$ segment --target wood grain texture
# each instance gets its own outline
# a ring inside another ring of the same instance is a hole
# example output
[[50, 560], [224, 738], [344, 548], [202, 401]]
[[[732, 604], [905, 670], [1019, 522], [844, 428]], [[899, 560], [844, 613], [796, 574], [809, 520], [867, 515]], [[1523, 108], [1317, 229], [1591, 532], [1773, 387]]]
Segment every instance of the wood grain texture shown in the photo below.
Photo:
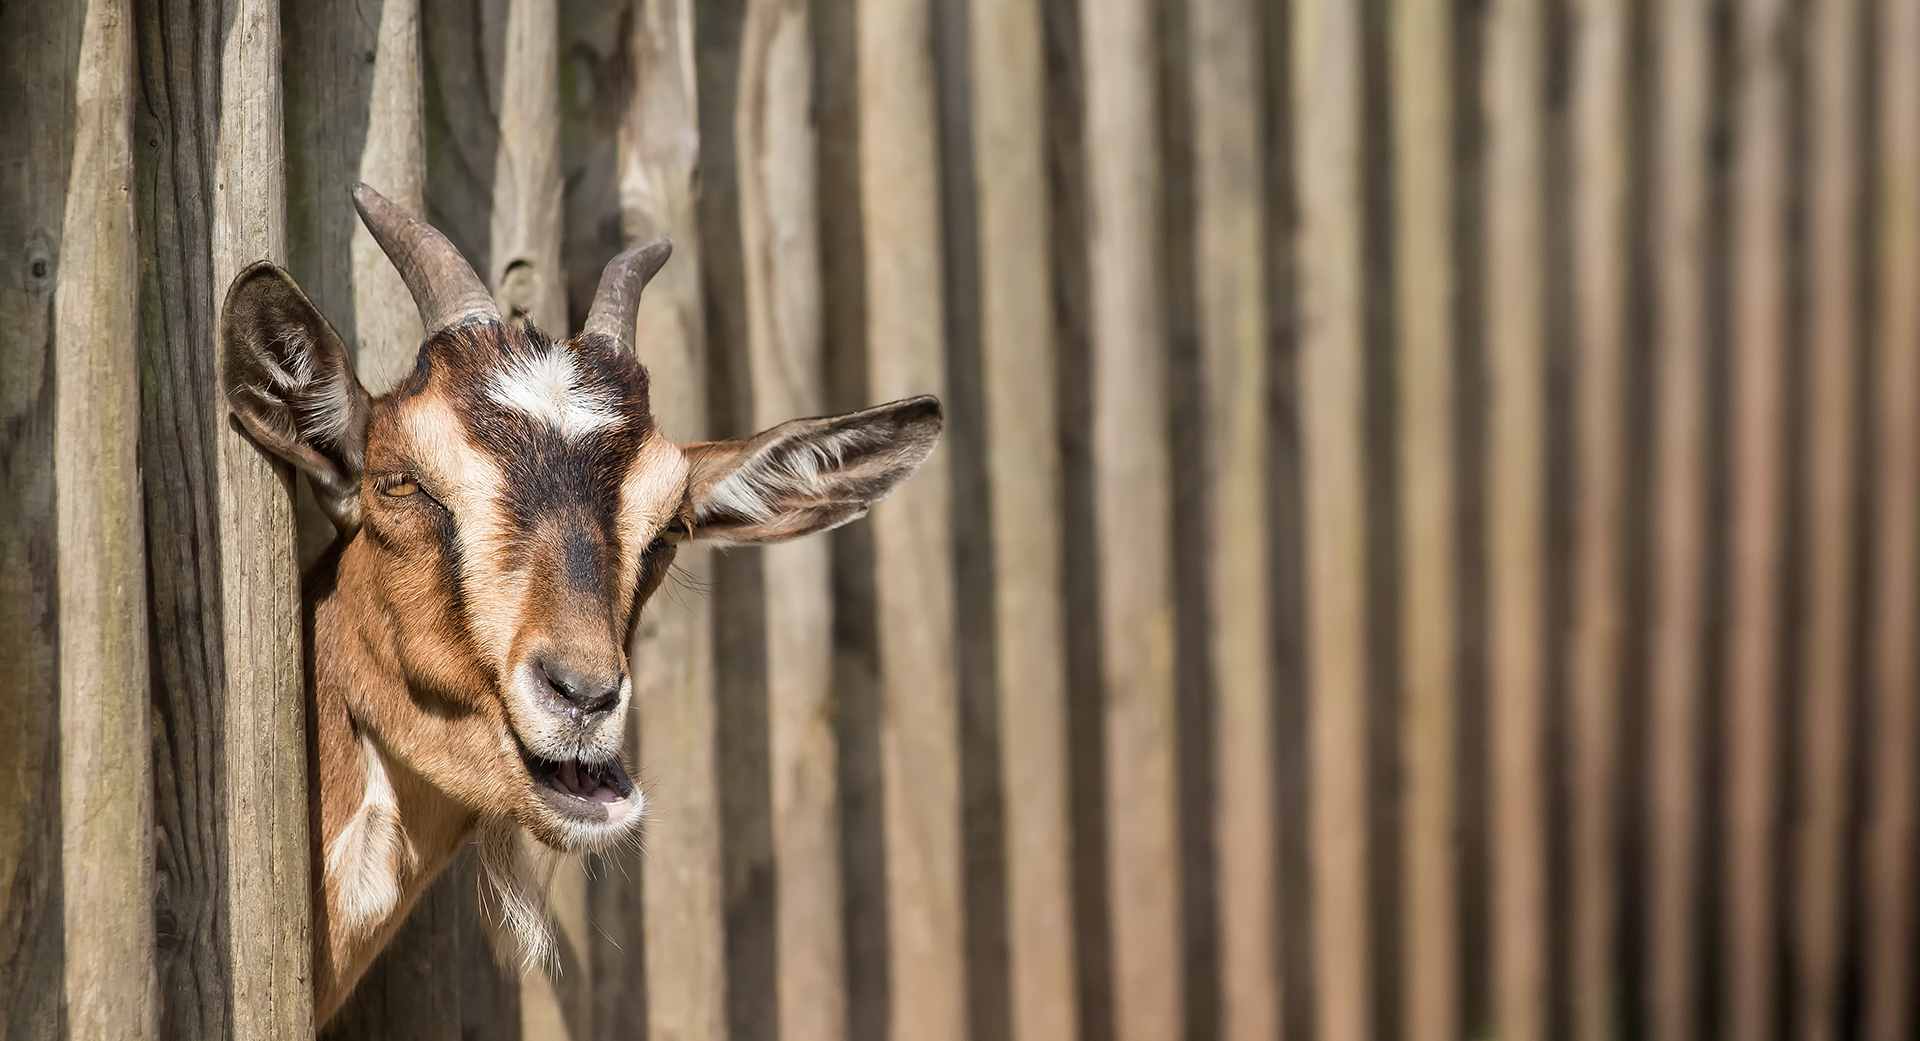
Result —
[[969, 6], [970, 75], [979, 259], [979, 324], [985, 399], [994, 591], [994, 630], [1005, 837], [1010, 1035], [1017, 1041], [1078, 1036], [1068, 797], [1061, 495], [1049, 194], [1046, 178], [1045, 75], [1040, 7], [1034, 0], [979, 0]]
[[1891, 0], [1876, 7], [1877, 65], [1870, 231], [1874, 308], [1869, 317], [1872, 355], [1870, 517], [1872, 568], [1869, 573], [1870, 636], [1865, 693], [1868, 770], [1863, 807], [1864, 846], [1859, 887], [1871, 912], [1863, 917], [1864, 1036], [1874, 1041], [1893, 1041], [1913, 1034], [1914, 902], [1916, 801], [1915, 740], [1920, 728], [1920, 662], [1916, 661], [1915, 625], [1920, 624], [1920, 548], [1913, 535], [1920, 526], [1920, 295], [1913, 290], [1920, 282], [1920, 59], [1920, 4]]
[[[649, 605], [634, 634], [633, 653], [641, 770], [657, 780], [649, 798], [648, 856], [643, 865], [647, 1026], [653, 1037], [716, 1041], [726, 1036], [726, 969], [713, 665], [713, 603], [704, 593], [713, 573], [709, 549], [685, 545], [676, 556], [676, 574]], [[688, 0], [649, 0], [635, 11], [630, 42], [634, 78], [620, 130], [620, 210], [623, 239], [636, 243], [664, 234], [675, 243], [675, 255], [643, 295], [635, 343], [651, 374], [653, 413], [667, 436], [684, 443], [709, 436], [706, 340], [701, 280], [702, 254], [697, 205], [700, 140], [694, 62], [694, 12]], [[604, 1017], [597, 1025], [608, 1039], [619, 1037], [613, 1022]]]
[[[227, 417], [223, 395], [216, 410], [225, 695], [227, 890], [232, 1029], [237, 1038], [293, 1038], [312, 1034], [310, 904], [294, 896], [310, 892], [305, 695], [291, 474], [287, 467], [265, 455]], [[240, 270], [259, 259], [287, 260], [279, 7], [271, 0], [239, 0], [228, 9], [220, 76], [219, 138], [215, 156], [211, 264], [216, 302]]]
[[233, 274], [256, 259], [285, 260], [278, 6], [252, 0], [225, 5], [159, 4], [136, 9], [141, 96], [136, 112], [136, 187], [141, 245], [142, 465], [145, 476], [155, 687], [158, 905], [163, 1037], [302, 1036], [311, 1031], [307, 903], [281, 894], [309, 892], [304, 722], [291, 478], [230, 424], [217, 378], [217, 307]]
[[505, 314], [527, 314], [538, 327], [554, 335], [566, 335], [565, 274], [560, 263], [563, 210], [560, 152], [559, 25], [557, 0], [491, 0], [500, 8], [501, 48], [499, 69], [490, 71], [499, 82], [498, 144], [494, 159], [488, 260], [484, 275]]
[[1545, 769], [1542, 745], [1546, 674], [1543, 660], [1545, 368], [1544, 267], [1542, 4], [1535, 0], [1492, 0], [1486, 10], [1484, 63], [1481, 80], [1485, 127], [1485, 352], [1487, 371], [1485, 550], [1487, 565], [1488, 699], [1492, 802], [1490, 808], [1493, 1009], [1497, 1034], [1510, 1041], [1540, 1041], [1545, 1035], [1546, 900]]
[[316, 0], [290, 0], [282, 9], [285, 35], [299, 44], [285, 48], [289, 272], [354, 351], [356, 373], [372, 394], [384, 393], [412, 370], [423, 333], [417, 310], [397, 272], [359, 220], [349, 196], [354, 182], [366, 182], [409, 213], [425, 214], [426, 149], [421, 71], [420, 0], [361, 0], [353, 5]]
[[1456, 614], [1458, 609], [1456, 480], [1456, 282], [1453, 25], [1456, 14], [1452, 0], [1411, 0], [1396, 6], [1390, 33], [1395, 185], [1395, 355], [1399, 415], [1400, 551], [1404, 569], [1400, 596], [1404, 862], [1403, 1020], [1408, 1041], [1450, 1041], [1459, 1030], [1458, 813], [1456, 808], [1458, 679]]
[[[762, 549], [770, 767], [776, 886], [777, 996], [782, 1037], [825, 1040], [845, 1035], [846, 1018], [839, 834], [838, 751], [831, 686], [833, 616], [831, 543], [810, 538]], [[813, 66], [807, 4], [798, 0], [748, 0], [743, 18], [735, 128], [740, 223], [746, 288], [748, 368], [755, 430], [825, 411], [819, 238], [816, 205], [816, 144], [811, 115]]]
[[1202, 398], [1208, 558], [1212, 673], [1215, 685], [1214, 842], [1216, 846], [1222, 1038], [1247, 1040], [1274, 1037], [1279, 1029], [1278, 975], [1274, 943], [1275, 845], [1270, 765], [1272, 680], [1267, 579], [1266, 276], [1259, 8], [1244, 0], [1204, 0], [1191, 6], [1189, 42], [1194, 130], [1195, 262]]
[[0, 107], [0, 139], [12, 144], [0, 161], [0, 502], [0, 613], [0, 706], [9, 724], [0, 730], [0, 1039], [63, 1038], [64, 961], [60, 699], [59, 552], [57, 543], [55, 389], [60, 343], [55, 305], [74, 139], [78, 65], [86, 5], [9, 5], [0, 11], [0, 67], [20, 92], [17, 101]]
[[1775, 1017], [1778, 910], [1776, 859], [1779, 644], [1784, 637], [1780, 599], [1782, 567], [1786, 260], [1786, 77], [1778, 45], [1786, 14], [1779, 0], [1744, 0], [1737, 9], [1735, 31], [1735, 146], [1731, 176], [1732, 251], [1730, 341], [1734, 348], [1729, 430], [1731, 518], [1725, 678], [1726, 773], [1724, 787], [1725, 876], [1714, 881], [1723, 901], [1724, 933], [1715, 939], [1725, 954], [1721, 1022], [1726, 1038], [1762, 1037]]
[[1645, 926], [1649, 1032], [1656, 1041], [1691, 1041], [1700, 1031], [1699, 915], [1700, 827], [1705, 815], [1701, 789], [1707, 592], [1705, 578], [1708, 366], [1706, 285], [1709, 134], [1709, 5], [1699, 0], [1669, 0], [1656, 20], [1655, 181], [1647, 219], [1653, 229], [1655, 334], [1655, 452], [1650, 661], [1648, 898]]
[[1165, 308], [1161, 292], [1160, 164], [1155, 135], [1159, 105], [1153, 71], [1153, 9], [1143, 0], [1085, 5], [1080, 12], [1086, 107], [1084, 116], [1091, 335], [1092, 485], [1099, 594], [1100, 670], [1105, 736], [1106, 843], [1115, 1037], [1125, 1041], [1178, 1037], [1183, 1023], [1184, 981], [1178, 946], [1182, 931], [1177, 815], [1172, 615], [1170, 465], [1167, 431]]
[[150, 711], [144, 682], [148, 674], [143, 539], [137, 444], [139, 421], [135, 288], [137, 262], [132, 159], [133, 23], [122, 0], [94, 0], [86, 5], [73, 90], [72, 148], [53, 307], [57, 348], [53, 366], [59, 621], [60, 808], [65, 1026], [71, 1037], [153, 1038], [157, 1023], [157, 982], [152, 959], [153, 889]]
[[1573, 601], [1567, 671], [1570, 734], [1570, 1002], [1572, 1037], [1585, 1041], [1608, 1041], [1618, 1035], [1618, 940], [1620, 751], [1624, 616], [1622, 554], [1627, 519], [1625, 473], [1628, 178], [1628, 5], [1620, 0], [1579, 0], [1567, 14], [1573, 26], [1570, 145], [1571, 293], [1574, 375]]
[[1857, 419], [1861, 354], [1859, 328], [1859, 188], [1861, 3], [1832, 0], [1812, 6], [1806, 25], [1806, 118], [1810, 131], [1805, 208], [1810, 225], [1797, 258], [1805, 279], [1808, 341], [1799, 385], [1804, 396], [1804, 480], [1797, 492], [1804, 549], [1800, 556], [1798, 715], [1795, 727], [1796, 777], [1789, 960], [1792, 983], [1790, 1036], [1801, 1041], [1820, 1041], [1840, 1035], [1842, 1008], [1841, 979], [1847, 895], [1846, 858], [1851, 823], [1853, 739], [1856, 676]]
[[1358, 1041], [1373, 1034], [1373, 1009], [1368, 924], [1365, 493], [1359, 118], [1361, 45], [1359, 5], [1348, 0], [1314, 0], [1295, 5], [1292, 32], [1292, 93], [1299, 214], [1297, 253], [1300, 412], [1306, 578], [1310, 861], [1318, 1034], [1325, 1038]]
[[[887, 898], [891, 1035], [938, 1041], [960, 1041], [967, 1033], [961, 866], [954, 576], [949, 449], [937, 448], [915, 477], [873, 511], [874, 571], [878, 625], [880, 733]], [[929, 15], [926, 0], [861, 0], [856, 9], [860, 135], [859, 156], [866, 294], [868, 389], [877, 402], [946, 390], [939, 170]]]

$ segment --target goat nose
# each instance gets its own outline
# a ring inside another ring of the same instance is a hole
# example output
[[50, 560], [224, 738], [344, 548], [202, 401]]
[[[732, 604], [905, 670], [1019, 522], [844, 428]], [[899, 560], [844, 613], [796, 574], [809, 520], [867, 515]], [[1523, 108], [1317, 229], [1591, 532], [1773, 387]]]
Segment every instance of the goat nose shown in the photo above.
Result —
[[539, 663], [539, 668], [553, 691], [568, 704], [584, 713], [591, 713], [612, 707], [618, 700], [624, 676], [620, 674], [608, 675], [591, 673], [572, 668], [561, 662], [543, 658]]

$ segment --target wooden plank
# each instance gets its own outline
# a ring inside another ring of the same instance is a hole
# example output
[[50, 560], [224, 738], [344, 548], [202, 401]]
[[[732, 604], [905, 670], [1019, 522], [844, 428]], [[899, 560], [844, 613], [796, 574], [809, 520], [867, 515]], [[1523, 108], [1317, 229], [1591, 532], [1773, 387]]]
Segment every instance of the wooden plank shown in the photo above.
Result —
[[1808, 344], [1803, 374], [1805, 479], [1797, 497], [1805, 549], [1801, 556], [1797, 717], [1791, 915], [1789, 950], [1792, 983], [1790, 1036], [1809, 1041], [1837, 1036], [1841, 1028], [1840, 974], [1847, 902], [1845, 870], [1852, 784], [1850, 773], [1855, 686], [1856, 413], [1860, 355], [1858, 271], [1858, 167], [1861, 4], [1849, 0], [1814, 4], [1806, 28], [1808, 157], [1808, 237], [1799, 257], [1805, 265]]
[[1404, 574], [1400, 601], [1404, 859], [1403, 1021], [1407, 1041], [1449, 1041], [1459, 1032], [1459, 965], [1456, 714], [1459, 697], [1455, 615], [1458, 609], [1455, 474], [1456, 249], [1454, 223], [1453, 4], [1448, 0], [1410, 0], [1395, 6], [1390, 40], [1395, 176], [1395, 329], [1399, 419], [1400, 551]]
[[[846, 1034], [846, 1011], [839, 846], [838, 753], [832, 706], [832, 558], [828, 540], [804, 539], [762, 550], [773, 840], [777, 887], [776, 962], [781, 1037], [825, 1040]], [[738, 192], [748, 319], [748, 364], [755, 429], [826, 412], [818, 226], [815, 198], [816, 146], [812, 125], [812, 57], [807, 4], [798, 0], [748, 0], [743, 20], [735, 124]]]
[[281, 11], [287, 38], [299, 44], [285, 49], [289, 271], [355, 352], [356, 374], [372, 394], [383, 393], [412, 371], [423, 333], [417, 310], [397, 272], [359, 220], [348, 192], [355, 182], [366, 182], [409, 213], [424, 214], [426, 166], [420, 39], [420, 0], [381, 0], [369, 10], [322, 0], [288, 0]]
[[54, 306], [74, 144], [76, 76], [87, 6], [9, 5], [0, 11], [0, 63], [20, 99], [0, 108], [0, 138], [13, 144], [0, 164], [0, 320], [0, 500], [8, 504], [0, 513], [0, 648], [0, 711], [9, 722], [0, 732], [0, 1039], [64, 1037], [62, 1005], [65, 990], [60, 693], [59, 562], [56, 487], [55, 375], [60, 346]]
[[[632, 645], [639, 732], [638, 762], [645, 773], [662, 781], [649, 796], [651, 823], [643, 879], [646, 1026], [652, 1036], [717, 1041], [726, 1036], [726, 969], [713, 666], [713, 603], [701, 593], [713, 572], [709, 549], [683, 545], [674, 564], [680, 575], [655, 597], [637, 627]], [[675, 255], [643, 295], [635, 341], [652, 377], [654, 415], [668, 435], [683, 443], [708, 436], [706, 342], [697, 194], [700, 141], [694, 70], [693, 9], [688, 0], [649, 0], [635, 11], [630, 44], [634, 75], [620, 130], [620, 210], [623, 239], [638, 243], [663, 234], [675, 242]], [[604, 1016], [595, 1024], [608, 1039], [621, 1036]]]
[[1567, 15], [1574, 28], [1570, 141], [1571, 293], [1575, 391], [1572, 630], [1568, 656], [1571, 798], [1570, 1004], [1572, 1036], [1583, 1041], [1608, 1041], [1618, 1035], [1617, 930], [1619, 778], [1624, 613], [1621, 563], [1626, 514], [1625, 459], [1626, 256], [1628, 149], [1628, 5], [1620, 0], [1579, 0]]
[[1488, 5], [1482, 84], [1485, 126], [1486, 362], [1489, 405], [1486, 421], [1486, 526], [1488, 666], [1492, 803], [1490, 815], [1494, 1019], [1499, 1036], [1516, 1041], [1537, 1041], [1545, 1035], [1546, 894], [1545, 775], [1542, 748], [1545, 673], [1543, 660], [1544, 566], [1544, 268], [1542, 4], [1535, 0], [1494, 0]]
[[1920, 520], [1920, 296], [1913, 288], [1920, 283], [1920, 60], [1920, 5], [1906, 0], [1889, 0], [1878, 5], [1872, 203], [1873, 312], [1872, 323], [1871, 531], [1870, 608], [1866, 696], [1868, 778], [1862, 815], [1865, 837], [1860, 886], [1869, 913], [1863, 916], [1864, 1035], [1872, 1041], [1896, 1041], [1913, 1033], [1914, 906], [1916, 790], [1915, 737], [1920, 728], [1914, 632], [1920, 617], [1920, 551], [1913, 537]]
[[[226, 421], [225, 396], [216, 399], [222, 611], [224, 620], [227, 889], [232, 1026], [235, 1036], [249, 1038], [305, 1037], [312, 1033], [310, 906], [297, 895], [310, 893], [305, 696], [294, 514], [288, 468], [262, 453], [235, 425]], [[279, 5], [271, 0], [241, 0], [226, 18], [220, 66], [219, 138], [215, 157], [211, 261], [213, 301], [216, 305], [239, 270], [260, 259], [287, 260]]]
[[1091, 334], [1093, 503], [1098, 568], [1101, 684], [1104, 700], [1106, 843], [1115, 1037], [1123, 1041], [1177, 1038], [1183, 1026], [1184, 984], [1179, 945], [1182, 932], [1177, 815], [1172, 613], [1170, 467], [1167, 425], [1165, 314], [1160, 288], [1160, 180], [1152, 10], [1146, 0], [1118, 0], [1081, 7], [1081, 48], [1085, 71], [1085, 141]]
[[256, 259], [286, 260], [278, 7], [253, 0], [225, 9], [163, 4], [137, 9], [142, 98], [136, 108], [136, 198], [154, 201], [141, 225], [142, 445], [150, 551], [156, 723], [157, 855], [163, 1036], [278, 1036], [311, 1033], [308, 903], [284, 895], [309, 893], [303, 695], [291, 477], [229, 424], [217, 380], [214, 327], [221, 298], [233, 274]]
[[1703, 670], [1706, 647], [1706, 482], [1708, 365], [1706, 295], [1710, 46], [1709, 5], [1701, 0], [1669, 0], [1655, 22], [1655, 184], [1651, 205], [1655, 296], [1654, 543], [1651, 562], [1652, 614], [1648, 741], [1650, 774], [1648, 893], [1645, 931], [1650, 1033], [1656, 1041], [1690, 1041], [1699, 1035], [1701, 1020], [1699, 945], [1701, 786]]
[[[94, 0], [86, 6], [73, 89], [72, 150], [53, 304], [57, 348], [53, 368], [59, 620], [59, 754], [65, 1027], [71, 1036], [151, 1038], [157, 1026], [157, 984], [151, 953], [154, 934], [151, 775], [144, 553], [137, 446], [139, 415], [135, 290], [137, 261], [132, 159], [133, 21], [121, 0]], [[272, 890], [248, 907], [272, 926]], [[243, 1008], [236, 993], [236, 1018], [256, 1010]]]
[[1732, 173], [1731, 336], [1733, 362], [1730, 443], [1731, 516], [1726, 677], [1725, 877], [1716, 881], [1724, 900], [1725, 933], [1716, 939], [1725, 953], [1723, 1028], [1729, 1038], [1764, 1037], [1775, 1015], [1776, 870], [1778, 645], [1781, 638], [1782, 501], [1785, 290], [1786, 79], [1777, 41], [1785, 28], [1785, 13], [1779, 0], [1743, 0], [1735, 16], [1735, 150]]
[[[872, 512], [879, 645], [880, 711], [892, 1036], [957, 1041], [967, 1033], [961, 869], [958, 735], [949, 454], [940, 447], [915, 478]], [[860, 115], [860, 179], [866, 271], [868, 387], [876, 401], [924, 393], [945, 394], [945, 367], [940, 195], [929, 12], [925, 0], [860, 0], [856, 20]]]
[[1195, 260], [1205, 457], [1202, 464], [1210, 500], [1206, 535], [1214, 692], [1213, 840], [1217, 850], [1221, 1007], [1220, 1034], [1230, 1039], [1272, 1038], [1279, 1030], [1278, 974], [1274, 943], [1275, 847], [1270, 777], [1272, 680], [1267, 580], [1266, 409], [1267, 327], [1260, 45], [1259, 9], [1245, 0], [1205, 0], [1192, 6], [1189, 41], [1194, 125], [1196, 232]]
[[1310, 844], [1317, 1025], [1320, 1038], [1355, 1040], [1372, 1036], [1373, 1012], [1368, 903], [1368, 784], [1364, 445], [1365, 437], [1360, 138], [1361, 34], [1359, 5], [1343, 0], [1316, 0], [1295, 5], [1292, 32], [1292, 93], [1299, 202], [1298, 282], [1301, 436], [1307, 581], [1306, 593]]
[[975, 0], [968, 12], [975, 193], [979, 234], [980, 341], [985, 397], [994, 590], [993, 602], [1006, 860], [1009, 1030], [1014, 1041], [1069, 1039], [1078, 1035], [1070, 841], [1062, 567], [1061, 483], [1051, 267], [1053, 252], [1046, 168], [1045, 74], [1040, 6], [1032, 0]]

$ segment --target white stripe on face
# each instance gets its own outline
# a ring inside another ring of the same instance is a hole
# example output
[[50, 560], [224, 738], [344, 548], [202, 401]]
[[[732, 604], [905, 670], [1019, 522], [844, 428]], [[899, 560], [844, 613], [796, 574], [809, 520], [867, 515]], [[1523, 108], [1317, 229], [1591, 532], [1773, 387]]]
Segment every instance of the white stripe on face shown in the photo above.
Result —
[[547, 353], [529, 358], [512, 359], [494, 374], [489, 390], [489, 398], [499, 405], [516, 410], [549, 427], [564, 438], [573, 439], [622, 422], [614, 402], [581, 386], [580, 375], [566, 346], [557, 344]]

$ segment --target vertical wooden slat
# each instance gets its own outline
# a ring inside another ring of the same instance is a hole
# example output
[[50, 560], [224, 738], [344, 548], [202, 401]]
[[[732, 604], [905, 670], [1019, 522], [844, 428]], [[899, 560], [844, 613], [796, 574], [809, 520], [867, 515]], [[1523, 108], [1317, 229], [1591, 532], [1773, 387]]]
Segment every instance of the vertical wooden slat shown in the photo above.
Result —
[[[892, 1036], [958, 1041], [967, 1031], [962, 924], [958, 731], [948, 450], [940, 448], [911, 482], [873, 512], [880, 665], [880, 702]], [[860, 184], [864, 223], [869, 388], [879, 401], [945, 390], [940, 201], [929, 13], [925, 0], [863, 0], [856, 9], [860, 110]]]
[[499, 70], [498, 146], [494, 159], [487, 279], [505, 313], [525, 314], [550, 335], [563, 336], [567, 330], [565, 279], [559, 258], [563, 225], [558, 51], [559, 27], [557, 0], [492, 0], [501, 7], [502, 46]]
[[1619, 883], [1616, 828], [1621, 778], [1618, 774], [1623, 622], [1621, 552], [1625, 510], [1625, 238], [1627, 211], [1627, 4], [1621, 0], [1578, 0], [1568, 15], [1574, 28], [1571, 114], [1572, 329], [1576, 361], [1573, 532], [1573, 606], [1569, 669], [1571, 781], [1571, 1008], [1573, 1036], [1584, 1041], [1607, 1041], [1617, 1035], [1616, 916]]
[[290, 0], [282, 7], [286, 38], [297, 43], [285, 49], [289, 271], [354, 351], [356, 374], [371, 393], [382, 394], [412, 370], [423, 335], [417, 309], [398, 274], [361, 223], [351, 204], [350, 189], [357, 180], [368, 184], [411, 213], [424, 214], [426, 165], [421, 76], [419, 0], [382, 0], [370, 10], [321, 0]]
[[0, 139], [11, 143], [0, 164], [0, 503], [0, 622], [0, 711], [9, 724], [0, 730], [0, 1038], [63, 1037], [64, 976], [59, 607], [55, 386], [61, 340], [54, 307], [74, 145], [75, 78], [87, 8], [75, 5], [9, 5], [0, 11], [0, 65], [19, 97], [0, 109]]
[[1402, 752], [1404, 763], [1404, 1010], [1406, 1041], [1451, 1041], [1459, 1028], [1456, 816], [1457, 600], [1455, 476], [1455, 361], [1456, 296], [1454, 219], [1453, 4], [1448, 0], [1405, 0], [1395, 6], [1391, 35], [1393, 135], [1395, 159], [1395, 324], [1397, 339], [1402, 582], [1401, 604]]
[[[136, 239], [132, 190], [133, 33], [130, 15], [121, 0], [94, 0], [86, 5], [74, 82], [71, 158], [53, 304], [54, 469], [56, 480], [59, 671], [60, 885], [64, 904], [63, 997], [68, 1036], [151, 1038], [158, 1022], [153, 960], [152, 823], [144, 563], [137, 443]], [[260, 915], [247, 921], [272, 937], [271, 888], [247, 909]]]
[[1702, 558], [1707, 549], [1705, 526], [1707, 362], [1706, 331], [1706, 211], [1708, 184], [1709, 5], [1701, 0], [1668, 0], [1656, 21], [1656, 185], [1651, 203], [1656, 303], [1654, 541], [1651, 568], [1653, 595], [1648, 739], [1651, 780], [1649, 879], [1645, 959], [1649, 998], [1649, 1030], [1655, 1041], [1692, 1041], [1700, 1029], [1698, 922], [1701, 802], [1701, 715], [1706, 627]]
[[[826, 1040], [843, 1036], [846, 1029], [839, 845], [838, 755], [831, 700], [833, 615], [830, 543], [824, 539], [806, 539], [762, 550], [773, 840], [776, 876], [776, 981], [782, 1037]], [[735, 126], [740, 220], [748, 318], [748, 364], [756, 429], [826, 411], [815, 174], [816, 148], [811, 116], [813, 71], [807, 5], [797, 0], [749, 0], [743, 20]]]
[[[228, 925], [230, 942], [232, 1028], [236, 1037], [296, 1037], [311, 1033], [310, 926], [307, 903], [292, 896], [309, 892], [306, 720], [293, 508], [284, 465], [275, 463], [228, 421], [223, 398], [216, 403], [220, 478], [220, 548], [226, 679], [225, 721]], [[211, 269], [216, 303], [239, 270], [259, 259], [286, 263], [286, 206], [279, 8], [272, 0], [240, 0], [226, 11], [220, 66], [220, 123], [214, 175]]]
[[287, 1035], [311, 1031], [308, 904], [283, 895], [308, 892], [305, 716], [290, 471], [268, 459], [230, 423], [217, 378], [215, 321], [230, 278], [253, 260], [286, 261], [278, 4], [247, 0], [218, 8], [160, 4], [137, 9], [142, 98], [135, 108], [141, 249], [142, 447], [149, 538], [156, 737], [157, 897], [164, 1036]]
[[[718, 1041], [726, 1036], [726, 972], [713, 665], [713, 605], [704, 591], [712, 573], [711, 550], [688, 544], [675, 557], [676, 576], [655, 596], [636, 628], [632, 650], [639, 732], [638, 762], [643, 775], [659, 779], [649, 797], [648, 850], [641, 879], [608, 879], [608, 884], [643, 884], [646, 1022], [652, 1037]], [[649, 0], [635, 8], [631, 41], [634, 79], [620, 130], [620, 218], [624, 240], [639, 243], [664, 234], [675, 242], [675, 255], [642, 296], [635, 342], [651, 376], [652, 410], [664, 433], [682, 443], [708, 437], [705, 324], [696, 183], [700, 144], [693, 44], [694, 12], [688, 0]], [[615, 1022], [596, 1021], [603, 1037], [616, 1038]]]
[[1806, 549], [1801, 560], [1802, 609], [1797, 613], [1799, 715], [1795, 729], [1796, 778], [1790, 942], [1792, 1037], [1808, 1041], [1838, 1036], [1845, 872], [1850, 793], [1851, 727], [1855, 687], [1854, 624], [1856, 425], [1858, 362], [1858, 187], [1860, 4], [1852, 0], [1828, 0], [1812, 6], [1807, 26], [1809, 159], [1808, 234], [1801, 257], [1808, 273], [1804, 485], [1797, 490]]
[[1292, 33], [1292, 95], [1299, 206], [1298, 314], [1301, 447], [1305, 504], [1309, 823], [1317, 1021], [1319, 1037], [1347, 1041], [1371, 1037], [1373, 1024], [1368, 920], [1365, 489], [1365, 390], [1362, 305], [1360, 126], [1361, 40], [1359, 5], [1345, 0], [1312, 0], [1294, 5]]
[[1158, 287], [1160, 183], [1151, 6], [1144, 0], [1084, 4], [1080, 12], [1085, 81], [1085, 129], [1091, 331], [1093, 491], [1105, 736], [1107, 839], [1115, 1036], [1122, 1041], [1148, 1041], [1179, 1036], [1183, 1012], [1180, 888], [1176, 817], [1172, 602], [1164, 303]]
[[1488, 667], [1491, 768], [1491, 855], [1493, 1007], [1498, 1035], [1512, 1041], [1537, 1041], [1544, 1036], [1546, 886], [1543, 727], [1544, 500], [1543, 131], [1542, 4], [1537, 0], [1494, 0], [1488, 5], [1482, 86], [1485, 111], [1485, 320], [1488, 408], [1486, 423], [1486, 526]]
[[1920, 233], [1920, 35], [1920, 5], [1907, 0], [1885, 0], [1876, 10], [1877, 70], [1870, 224], [1874, 311], [1870, 315], [1873, 357], [1871, 489], [1870, 650], [1867, 662], [1867, 780], [1861, 888], [1867, 913], [1863, 915], [1864, 1034], [1872, 1041], [1894, 1041], [1912, 1036], [1913, 1016], [1916, 734], [1920, 727], [1920, 663], [1916, 662], [1916, 626], [1920, 619], [1920, 425]]
[[1785, 74], [1778, 45], [1785, 15], [1779, 0], [1743, 0], [1735, 17], [1736, 141], [1732, 175], [1732, 394], [1730, 428], [1730, 577], [1726, 674], [1726, 877], [1719, 882], [1725, 899], [1725, 934], [1717, 939], [1726, 956], [1724, 1028], [1726, 1038], [1762, 1038], [1773, 1018], [1776, 959], [1776, 753], [1781, 574], [1784, 326]]
[[1256, 6], [1244, 0], [1205, 0], [1192, 6], [1190, 35], [1195, 161], [1195, 271], [1203, 394], [1205, 474], [1210, 501], [1207, 517], [1212, 674], [1215, 684], [1214, 842], [1217, 848], [1222, 1037], [1232, 1039], [1272, 1038], [1279, 1026], [1278, 978], [1272, 925], [1275, 888], [1272, 789], [1269, 783], [1272, 687], [1266, 556], [1266, 286], [1261, 135], [1260, 24]]
[[1006, 839], [1008, 969], [1011, 989], [1010, 1029], [1014, 1041], [1075, 1038], [1078, 1032], [1069, 835], [1058, 419], [1051, 270], [1051, 218], [1045, 166], [1045, 93], [1041, 12], [1034, 0], [975, 0], [969, 11], [975, 185], [979, 228], [980, 330], [984, 375], [993, 553], [995, 641]]

